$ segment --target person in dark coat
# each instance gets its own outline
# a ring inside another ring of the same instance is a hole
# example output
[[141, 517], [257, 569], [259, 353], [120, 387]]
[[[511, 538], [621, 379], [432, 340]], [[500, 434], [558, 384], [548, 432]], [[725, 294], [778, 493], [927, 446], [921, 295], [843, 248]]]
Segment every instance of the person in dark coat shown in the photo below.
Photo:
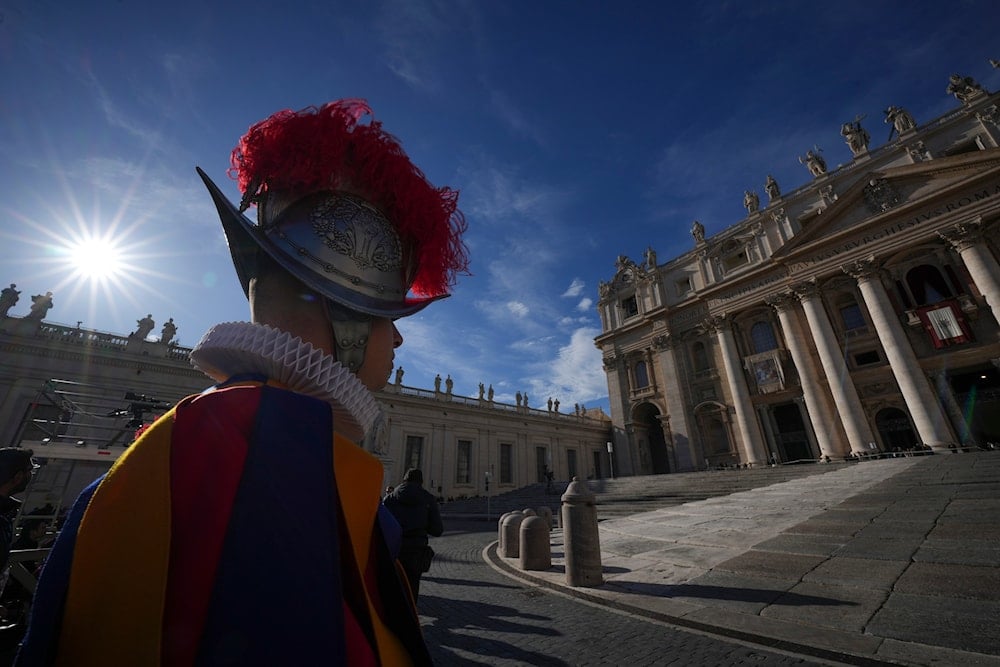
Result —
[[402, 541], [399, 558], [408, 579], [414, 600], [417, 599], [421, 574], [429, 568], [430, 559], [433, 555], [428, 544], [428, 535], [437, 537], [443, 534], [443, 526], [438, 506], [435, 497], [422, 487], [423, 479], [421, 470], [412, 468], [404, 474], [403, 483], [397, 486], [384, 500], [384, 505], [398, 521], [402, 529]]

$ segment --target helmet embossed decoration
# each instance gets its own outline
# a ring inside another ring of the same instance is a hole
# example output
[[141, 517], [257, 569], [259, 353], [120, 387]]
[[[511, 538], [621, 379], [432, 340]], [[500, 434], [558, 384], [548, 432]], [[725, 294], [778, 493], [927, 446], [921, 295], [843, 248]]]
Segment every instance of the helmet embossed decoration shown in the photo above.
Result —
[[[284, 110], [251, 127], [232, 152], [230, 174], [238, 181], [243, 197], [237, 209], [202, 170], [198, 169], [216, 204], [244, 292], [248, 294], [250, 280], [256, 275], [259, 252], [263, 252], [307, 286], [345, 309], [372, 316], [396, 318], [413, 314], [435, 300], [446, 297], [458, 273], [468, 273], [467, 249], [461, 239], [466, 227], [454, 189], [434, 187], [408, 157], [396, 139], [384, 131], [378, 121], [357, 122], [372, 111], [362, 100], [342, 100], [296, 112]], [[257, 206], [257, 225], [242, 214], [251, 205]]]

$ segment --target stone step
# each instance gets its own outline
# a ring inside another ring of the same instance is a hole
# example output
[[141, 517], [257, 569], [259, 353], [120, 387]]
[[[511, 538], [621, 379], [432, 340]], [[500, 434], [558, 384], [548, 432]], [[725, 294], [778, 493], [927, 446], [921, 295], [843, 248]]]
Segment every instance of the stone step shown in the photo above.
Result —
[[[721, 496], [830, 472], [859, 464], [845, 464], [819, 464], [789, 465], [753, 469], [719, 470], [586, 481], [596, 497], [599, 520]], [[560, 498], [569, 483], [563, 482], [553, 483], [554, 493], [545, 493], [546, 483], [535, 484], [488, 498], [483, 496], [446, 502], [441, 507], [443, 515], [490, 515], [494, 517], [511, 510], [548, 506], [556, 513], [561, 503]]]

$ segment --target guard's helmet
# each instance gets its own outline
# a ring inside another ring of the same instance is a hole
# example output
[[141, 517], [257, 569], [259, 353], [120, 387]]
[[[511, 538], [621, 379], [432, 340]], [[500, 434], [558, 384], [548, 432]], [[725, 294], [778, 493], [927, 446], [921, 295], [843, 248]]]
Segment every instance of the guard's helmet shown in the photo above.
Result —
[[[239, 209], [233, 206], [205, 174], [199, 170], [217, 205], [230, 246], [234, 263], [245, 293], [255, 272], [255, 258], [261, 250], [311, 288], [347, 308], [374, 316], [399, 317], [413, 314], [432, 301], [446, 296], [458, 273], [467, 270], [466, 248], [460, 239], [466, 225], [457, 205], [457, 192], [447, 188], [435, 188], [407, 156], [396, 139], [383, 130], [380, 122], [357, 123], [372, 110], [363, 100], [342, 100], [296, 112], [284, 110], [251, 127], [232, 153], [230, 175], [238, 181], [243, 196]], [[258, 206], [258, 225], [241, 214], [251, 205]]]
[[[248, 295], [250, 280], [256, 276], [261, 252], [328, 301], [336, 336], [339, 322], [380, 317], [398, 318], [413, 314], [435, 300], [446, 297], [458, 273], [467, 272], [467, 252], [461, 237], [467, 225], [457, 206], [457, 191], [433, 186], [407, 156], [396, 139], [384, 131], [379, 122], [358, 123], [361, 118], [373, 112], [363, 100], [342, 100], [298, 111], [283, 110], [252, 126], [232, 152], [230, 176], [236, 178], [243, 196], [239, 207], [234, 206], [204, 172], [198, 169], [216, 204], [241, 284]], [[257, 205], [257, 225], [242, 214], [252, 205]], [[342, 361], [354, 370], [362, 363], [360, 357]], [[343, 333], [357, 340], [357, 331]]]

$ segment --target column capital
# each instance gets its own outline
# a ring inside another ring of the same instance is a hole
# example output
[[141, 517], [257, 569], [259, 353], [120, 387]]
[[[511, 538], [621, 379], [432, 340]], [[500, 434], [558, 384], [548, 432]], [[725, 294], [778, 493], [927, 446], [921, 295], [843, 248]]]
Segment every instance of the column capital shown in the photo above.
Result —
[[677, 339], [669, 333], [665, 333], [657, 336], [652, 339], [652, 348], [658, 351], [672, 349], [677, 343]]
[[983, 237], [982, 221], [979, 216], [974, 219], [960, 222], [950, 228], [938, 231], [938, 236], [950, 244], [955, 251], [960, 252], [978, 244], [982, 243]]
[[880, 267], [874, 256], [870, 256], [841, 266], [842, 271], [849, 275], [860, 283], [877, 279], [880, 272]]
[[771, 295], [765, 298], [765, 303], [773, 308], [778, 312], [790, 311], [798, 301], [796, 295], [792, 292], [788, 291]]
[[730, 318], [726, 314], [711, 316], [705, 319], [702, 324], [705, 329], [710, 332], [717, 333], [731, 329], [732, 323]]
[[614, 370], [620, 366], [623, 360], [621, 355], [609, 355], [602, 359], [604, 370], [609, 371]]
[[772, 220], [775, 224], [779, 224], [783, 223], [786, 219], [786, 215], [785, 210], [782, 206], [773, 210], [770, 215]]
[[815, 278], [791, 285], [792, 293], [801, 301], [812, 298], [818, 297], [822, 291]]

